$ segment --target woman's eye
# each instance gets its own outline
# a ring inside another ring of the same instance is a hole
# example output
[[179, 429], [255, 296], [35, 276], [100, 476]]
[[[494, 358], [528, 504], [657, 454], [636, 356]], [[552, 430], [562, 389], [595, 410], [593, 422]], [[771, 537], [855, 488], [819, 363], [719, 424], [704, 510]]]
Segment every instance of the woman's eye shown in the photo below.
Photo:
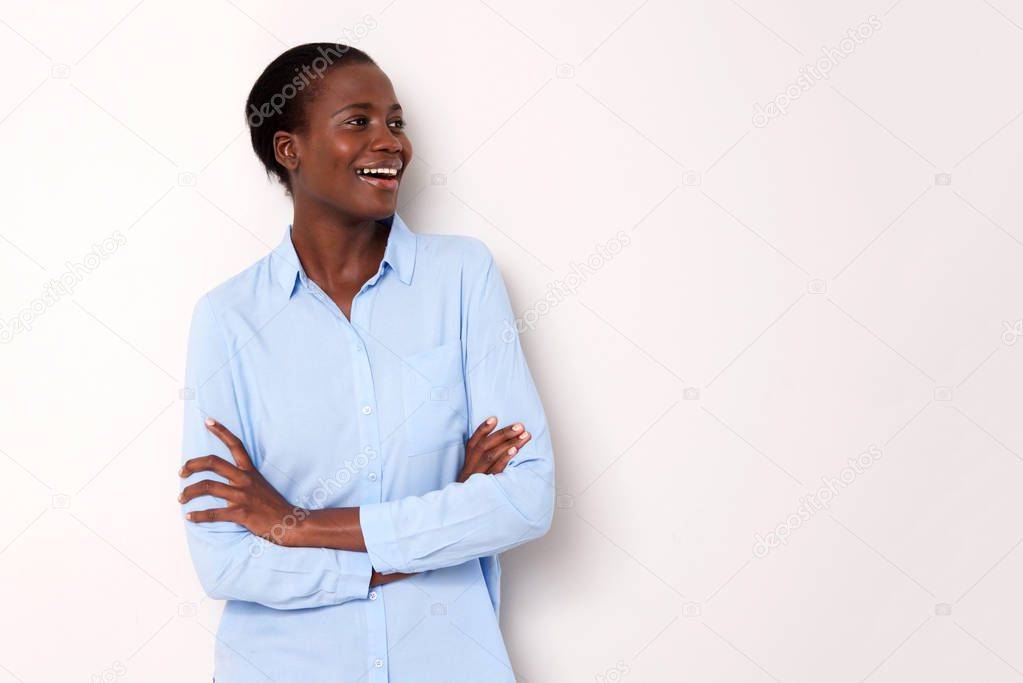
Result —
[[[399, 119], [391, 122], [390, 121], [390, 125], [402, 131], [407, 125], [405, 119]], [[349, 120], [348, 123], [356, 125], [364, 125], [367, 121], [367, 117], [357, 117], [357, 118]]]

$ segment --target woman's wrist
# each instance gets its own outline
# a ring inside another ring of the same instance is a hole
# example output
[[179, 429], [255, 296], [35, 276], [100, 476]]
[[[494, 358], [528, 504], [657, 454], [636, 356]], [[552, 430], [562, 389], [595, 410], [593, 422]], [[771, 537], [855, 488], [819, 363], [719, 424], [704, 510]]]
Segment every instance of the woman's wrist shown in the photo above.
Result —
[[303, 510], [304, 514], [298, 516], [296, 523], [285, 535], [283, 544], [292, 547], [321, 547], [342, 550], [365, 552], [366, 548], [361, 528], [358, 507], [348, 507], [311, 510]]
[[383, 585], [415, 575], [414, 573], [399, 573], [381, 574], [374, 569], [371, 576], [370, 583], [371, 588], [376, 586]]

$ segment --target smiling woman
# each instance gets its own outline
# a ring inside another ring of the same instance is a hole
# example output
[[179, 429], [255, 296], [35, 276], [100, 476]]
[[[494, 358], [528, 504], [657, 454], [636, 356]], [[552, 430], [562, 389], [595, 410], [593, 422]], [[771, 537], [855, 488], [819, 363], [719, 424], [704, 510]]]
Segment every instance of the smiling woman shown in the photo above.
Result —
[[294, 203], [294, 217], [272, 252], [207, 292], [194, 306], [189, 338], [180, 497], [191, 558], [207, 595], [227, 601], [216, 640], [215, 680], [224, 683], [263, 681], [515, 681], [498, 623], [500, 604], [499, 553], [546, 534], [555, 502], [553, 453], [544, 410], [522, 351], [504, 281], [488, 247], [472, 236], [414, 234], [396, 212], [398, 192], [413, 154], [401, 107], [389, 79], [368, 55], [348, 46], [317, 42], [287, 50], [263, 71], [245, 103], [253, 149], [270, 176], [277, 178]]
[[[354, 190], [356, 182], [368, 182], [372, 187], [392, 191], [392, 195], [366, 196], [375, 205], [351, 207], [383, 218], [393, 213], [398, 182], [402, 171], [412, 160], [412, 144], [406, 133], [402, 110], [389, 79], [366, 53], [353, 47], [325, 44], [313, 44], [289, 50], [268, 66], [251, 91], [246, 106], [246, 112], [259, 112], [259, 118], [248, 117], [253, 148], [270, 175], [276, 176], [290, 196], [295, 197], [295, 183], [303, 184], [306, 190], [335, 198]], [[365, 142], [367, 135], [374, 136], [377, 125], [386, 128], [384, 146], [367, 150]], [[387, 182], [374, 182], [373, 176], [387, 172]]]

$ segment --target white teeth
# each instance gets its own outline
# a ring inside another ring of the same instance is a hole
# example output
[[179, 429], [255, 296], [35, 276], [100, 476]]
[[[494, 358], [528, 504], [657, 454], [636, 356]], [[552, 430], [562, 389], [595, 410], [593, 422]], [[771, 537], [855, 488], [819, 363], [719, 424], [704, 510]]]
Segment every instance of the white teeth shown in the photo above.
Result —
[[380, 168], [378, 169], [367, 169], [359, 169], [358, 172], [361, 175], [374, 174], [384, 174], [394, 176], [396, 176], [398, 173], [397, 169]]

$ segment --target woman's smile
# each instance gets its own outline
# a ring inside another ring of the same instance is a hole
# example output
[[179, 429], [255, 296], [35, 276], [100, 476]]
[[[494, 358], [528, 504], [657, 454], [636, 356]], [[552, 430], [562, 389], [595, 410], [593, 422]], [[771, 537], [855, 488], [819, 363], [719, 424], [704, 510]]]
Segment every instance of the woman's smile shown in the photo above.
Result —
[[385, 178], [360, 175], [360, 179], [375, 188], [387, 191], [394, 191], [397, 189], [399, 182], [396, 178]]
[[356, 173], [360, 179], [373, 187], [387, 191], [393, 191], [397, 190], [403, 170], [403, 162], [399, 159], [370, 162], [366, 165], [356, 169]]

